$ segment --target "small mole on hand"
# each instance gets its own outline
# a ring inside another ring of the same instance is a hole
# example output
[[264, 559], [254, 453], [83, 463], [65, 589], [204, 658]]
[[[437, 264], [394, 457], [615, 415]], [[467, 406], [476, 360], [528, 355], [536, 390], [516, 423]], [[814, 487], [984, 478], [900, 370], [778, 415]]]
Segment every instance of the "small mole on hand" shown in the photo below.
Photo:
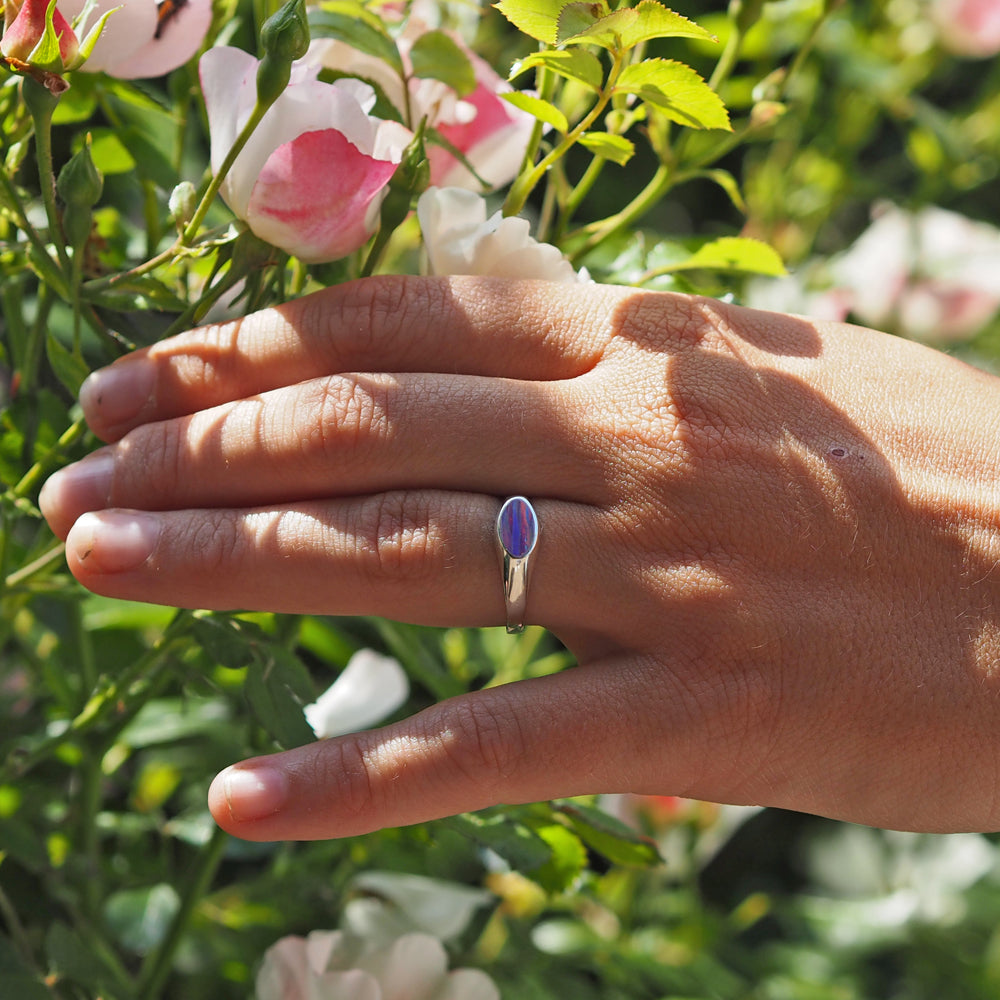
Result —
[[841, 458], [846, 457], [848, 453], [847, 449], [843, 447], [837, 446], [830, 449], [829, 453], [832, 457]]

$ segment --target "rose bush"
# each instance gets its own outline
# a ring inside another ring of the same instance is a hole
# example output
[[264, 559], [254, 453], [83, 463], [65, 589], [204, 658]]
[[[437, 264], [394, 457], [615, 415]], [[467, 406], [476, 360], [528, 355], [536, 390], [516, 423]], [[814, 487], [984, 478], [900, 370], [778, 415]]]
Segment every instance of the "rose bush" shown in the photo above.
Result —
[[[584, 281], [584, 264], [601, 282], [755, 300], [746, 275], [782, 273], [774, 243], [794, 272], [782, 307], [874, 316], [902, 332], [970, 334], [995, 307], [997, 79], [988, 66], [961, 62], [993, 45], [988, 3], [924, 0], [875, 6], [794, 0], [698, 7], [702, 27], [654, 0], [620, 3], [328, 0], [314, 5], [218, 0], [210, 28], [207, 0], [126, 0], [112, 14], [103, 0], [74, 32], [67, 23], [80, 0], [62, 0], [47, 31], [44, 0], [5, 5], [0, 243], [0, 997], [21, 1000], [247, 1000], [258, 972], [262, 1000], [407, 996], [496, 998], [483, 973], [447, 972], [451, 965], [483, 967], [508, 997], [544, 1000], [887, 996], [996, 1000], [997, 845], [989, 838], [897, 838], [808, 818], [639, 796], [518, 803], [336, 841], [244, 844], [219, 830], [205, 804], [211, 780], [230, 765], [498, 685], [551, 675], [572, 665], [566, 649], [540, 629], [431, 629], [367, 618], [171, 609], [100, 598], [78, 587], [39, 508], [42, 480], [99, 447], [76, 402], [85, 377], [84, 412], [105, 392], [108, 438], [158, 407], [186, 405], [178, 386], [143, 382], [140, 354], [126, 394], [113, 361], [138, 346], [209, 382], [223, 356], [264, 369], [242, 317], [260, 310], [277, 385], [303, 348], [288, 300], [372, 273], [383, 289], [418, 271]], [[1000, 323], [995, 317], [954, 350], [997, 366]], [[231, 158], [255, 115], [261, 66], [273, 106]], [[879, 198], [896, 204], [854, 245], [868, 206]], [[330, 330], [322, 376], [340, 380], [337, 329]], [[110, 18], [89, 63], [79, 64], [101, 10]], [[234, 427], [204, 410], [207, 447]], [[421, 751], [398, 747], [400, 789]], [[107, 468], [98, 458], [89, 483], [104, 504]], [[461, 158], [489, 185], [513, 184], [482, 199]], [[503, 101], [514, 59], [522, 109]], [[178, 341], [169, 336], [199, 325], [211, 331]], [[193, 71], [201, 49], [205, 106]], [[426, 147], [410, 139], [427, 120]], [[340, 930], [287, 940], [312, 927]]]

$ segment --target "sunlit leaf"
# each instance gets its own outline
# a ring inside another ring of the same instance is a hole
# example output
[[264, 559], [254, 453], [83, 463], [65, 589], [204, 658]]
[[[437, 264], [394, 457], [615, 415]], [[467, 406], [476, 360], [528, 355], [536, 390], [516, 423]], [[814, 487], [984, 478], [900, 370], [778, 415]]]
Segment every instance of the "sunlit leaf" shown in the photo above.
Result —
[[605, 2], [574, 2], [566, 5], [560, 13], [557, 30], [557, 42], [562, 43], [567, 39], [588, 30], [597, 22], [611, 14], [611, 10]]
[[648, 867], [657, 864], [662, 860], [654, 843], [617, 819], [595, 808], [573, 802], [560, 804], [559, 811], [569, 819], [574, 830], [588, 846], [616, 864], [629, 866]]
[[576, 834], [558, 822], [537, 828], [536, 833], [551, 849], [551, 855], [544, 865], [529, 872], [530, 877], [551, 893], [563, 892], [571, 888], [586, 867], [587, 855], [584, 845]]
[[564, 35], [557, 40], [565, 44], [595, 44], [611, 50], [628, 50], [642, 42], [661, 37], [686, 37], [704, 39], [714, 39], [711, 33], [692, 21], [652, 0], [642, 0], [637, 7], [621, 9], [595, 22], [572, 35]]
[[527, 112], [543, 122], [550, 125], [560, 132], [566, 133], [569, 127], [568, 122], [563, 112], [549, 102], [537, 97], [518, 91], [500, 94], [501, 98], [518, 108]]
[[684, 63], [661, 59], [651, 59], [625, 67], [615, 86], [615, 93], [636, 95], [673, 121], [695, 128], [731, 130], [728, 113], [721, 99], [696, 72]]
[[600, 90], [604, 79], [604, 71], [598, 58], [584, 48], [576, 48], [561, 50], [547, 50], [533, 53], [516, 63], [511, 69], [510, 80], [531, 68], [544, 67], [560, 76], [580, 82], [594, 90]]
[[714, 270], [748, 272], [772, 276], [781, 276], [787, 273], [780, 256], [770, 245], [759, 240], [742, 237], [723, 237], [705, 244], [686, 260], [673, 266], [673, 270], [709, 269]]
[[565, 5], [565, 0], [501, 0], [495, 7], [513, 24], [522, 32], [537, 40], [551, 45], [556, 43], [559, 13]]
[[624, 137], [601, 132], [588, 132], [580, 136], [579, 143], [599, 157], [611, 160], [620, 165], [626, 164], [631, 158], [635, 151], [634, 143]]

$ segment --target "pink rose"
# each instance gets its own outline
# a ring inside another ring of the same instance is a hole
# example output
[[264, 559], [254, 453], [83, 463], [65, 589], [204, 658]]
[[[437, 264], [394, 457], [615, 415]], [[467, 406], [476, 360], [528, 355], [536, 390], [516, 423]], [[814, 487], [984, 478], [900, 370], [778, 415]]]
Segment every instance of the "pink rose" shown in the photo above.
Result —
[[[459, 37], [451, 36], [471, 61], [475, 74], [477, 88], [464, 99], [439, 80], [410, 77], [408, 83], [410, 120], [414, 125], [425, 117], [430, 125], [465, 156], [475, 171], [489, 186], [499, 187], [513, 180], [519, 170], [535, 121], [533, 117], [502, 100], [499, 95], [512, 89], [486, 62], [475, 55]], [[373, 80], [401, 113], [407, 103], [401, 78], [384, 61], [360, 52], [344, 43], [321, 40], [313, 43], [307, 59], [338, 72]], [[432, 184], [478, 189], [482, 186], [457, 158], [440, 146], [428, 145]], [[396, 40], [406, 71], [411, 72], [408, 51], [427, 27], [411, 16], [404, 33]]]
[[[411, 133], [396, 123], [381, 121], [367, 114], [376, 100], [370, 86], [348, 79], [329, 85], [315, 80], [316, 68], [296, 63], [289, 85], [267, 112], [226, 177], [219, 192], [231, 209], [257, 236], [310, 263], [338, 259], [361, 247], [377, 228], [379, 208]], [[199, 66], [208, 115], [213, 169], [217, 172], [255, 106], [257, 59], [237, 48], [219, 47], [204, 53]]]
[[[87, 19], [87, 25], [94, 25], [105, 12], [112, 11], [92, 53], [82, 68], [92, 72], [103, 71], [115, 77], [126, 79], [159, 77], [188, 62], [202, 46], [212, 20], [212, 0], [172, 0], [159, 4], [154, 0], [97, 0]], [[71, 21], [83, 11], [86, 0], [59, 0], [59, 8]]]
[[930, 17], [937, 30], [942, 46], [957, 55], [972, 58], [986, 58], [1000, 53], [1000, 0], [930, 0]]
[[938, 341], [964, 339], [977, 333], [1000, 309], [1000, 230], [932, 205], [912, 214], [890, 204], [876, 207], [871, 225], [845, 253], [830, 263], [833, 285], [847, 294], [851, 312], [864, 323], [917, 339]]

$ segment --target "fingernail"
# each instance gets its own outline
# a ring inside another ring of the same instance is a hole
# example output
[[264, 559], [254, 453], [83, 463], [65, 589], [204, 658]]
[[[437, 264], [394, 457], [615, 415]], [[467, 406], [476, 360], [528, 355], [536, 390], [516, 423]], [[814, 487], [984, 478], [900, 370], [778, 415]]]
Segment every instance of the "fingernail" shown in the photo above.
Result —
[[140, 566], [148, 560], [155, 548], [161, 532], [161, 519], [151, 513], [135, 511], [97, 511], [83, 514], [73, 526], [67, 539], [67, 550], [73, 553], [79, 563], [84, 564], [88, 572], [111, 573], [127, 572]]
[[109, 505], [115, 457], [109, 449], [100, 449], [78, 462], [54, 473], [43, 486], [39, 496], [39, 506], [47, 518], [58, 509], [77, 512], [101, 509]]
[[97, 417], [102, 424], [113, 425], [126, 422], [136, 417], [149, 401], [154, 387], [155, 367], [147, 358], [128, 358], [110, 366], [94, 372], [84, 381], [79, 394], [80, 404], [89, 420]]
[[288, 793], [288, 783], [285, 773], [269, 765], [250, 765], [229, 766], [220, 776], [229, 814], [234, 821], [246, 821], [258, 819], [275, 814], [285, 803]]

